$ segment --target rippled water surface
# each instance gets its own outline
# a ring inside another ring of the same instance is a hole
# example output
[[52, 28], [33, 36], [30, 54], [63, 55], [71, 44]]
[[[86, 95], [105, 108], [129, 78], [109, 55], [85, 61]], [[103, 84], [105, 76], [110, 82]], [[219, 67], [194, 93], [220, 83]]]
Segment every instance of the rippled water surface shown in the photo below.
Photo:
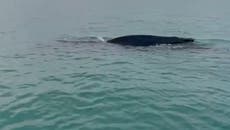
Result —
[[[0, 130], [85, 130], [89, 129], [108, 130], [112, 129], [131, 130], [170, 130], [174, 129], [183, 130], [230, 130], [230, 124], [230, 19], [229, 0], [196, 0], [192, 1], [176, 0], [172, 1], [166, 0], [99, 0], [95, 1], [87, 0], [69, 0], [65, 1], [59, 0], [23, 0], [19, 1], [13, 0], [1, 0], [0, 6]], [[168, 45], [144, 47], [123, 46], [106, 43], [100, 40], [99, 37], [106, 39], [129, 34], [139, 34], [172, 35], [186, 37], [192, 37], [196, 39], [195, 44], [172, 46]]]

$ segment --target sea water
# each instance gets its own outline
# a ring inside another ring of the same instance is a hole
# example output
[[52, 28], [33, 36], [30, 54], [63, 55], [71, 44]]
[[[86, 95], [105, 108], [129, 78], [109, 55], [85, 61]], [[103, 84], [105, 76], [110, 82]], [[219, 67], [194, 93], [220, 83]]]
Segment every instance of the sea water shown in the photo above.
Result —
[[[0, 5], [0, 130], [117, 130], [230, 130], [230, 17], [229, 0], [196, 0], [190, 1], [180, 0], [79, 0], [1, 0]], [[110, 38], [132, 34], [147, 34], [169, 36], [191, 37], [197, 39], [193, 45], [181, 45], [173, 46], [169, 45], [142, 47], [135, 47], [110, 44], [103, 41]]]

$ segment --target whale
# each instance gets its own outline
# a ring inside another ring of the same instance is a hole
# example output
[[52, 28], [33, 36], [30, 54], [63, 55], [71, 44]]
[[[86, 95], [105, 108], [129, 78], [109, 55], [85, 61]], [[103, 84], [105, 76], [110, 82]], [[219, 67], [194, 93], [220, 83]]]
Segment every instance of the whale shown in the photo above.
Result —
[[164, 36], [146, 35], [127, 35], [125, 36], [118, 37], [111, 39], [107, 40], [108, 43], [120, 44], [121, 45], [139, 46], [151, 46], [164, 44], [168, 44], [172, 45], [181, 44], [190, 43], [194, 42], [194, 39], [192, 38], [185, 38], [173, 36]]

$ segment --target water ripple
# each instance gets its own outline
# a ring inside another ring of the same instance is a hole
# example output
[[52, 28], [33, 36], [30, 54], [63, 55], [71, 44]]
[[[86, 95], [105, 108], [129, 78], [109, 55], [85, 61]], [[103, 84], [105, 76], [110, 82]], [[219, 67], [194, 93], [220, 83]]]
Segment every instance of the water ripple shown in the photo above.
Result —
[[[210, 45], [209, 49], [191, 48], [175, 49], [168, 46], [152, 47], [147, 48], [141, 47], [123, 47], [118, 45], [114, 45], [101, 43], [86, 43], [96, 39], [90, 38], [81, 38], [82, 44], [63, 43], [58, 42], [54, 45], [50, 43], [43, 43], [37, 44], [28, 51], [9, 56], [0, 57], [4, 62], [0, 62], [0, 74], [1, 78], [0, 93], [0, 129], [6, 130], [17, 129], [55, 129], [59, 130], [68, 129], [169, 129], [225, 129], [229, 128], [229, 118], [230, 112], [228, 108], [230, 107], [229, 88], [229, 71], [228, 52], [225, 46]], [[205, 44], [205, 40], [200, 42]]]

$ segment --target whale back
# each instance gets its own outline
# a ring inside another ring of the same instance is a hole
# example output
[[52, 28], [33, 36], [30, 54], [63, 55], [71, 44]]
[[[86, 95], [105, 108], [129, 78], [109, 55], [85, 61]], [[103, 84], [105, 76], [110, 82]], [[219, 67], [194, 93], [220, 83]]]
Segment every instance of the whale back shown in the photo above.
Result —
[[125, 45], [142, 46], [156, 45], [163, 44], [177, 44], [189, 42], [193, 42], [194, 40], [190, 38], [186, 38], [172, 37], [161, 36], [145, 35], [127, 35], [129, 36], [124, 36], [115, 38], [107, 41], [107, 42], [112, 43], [120, 44]]

